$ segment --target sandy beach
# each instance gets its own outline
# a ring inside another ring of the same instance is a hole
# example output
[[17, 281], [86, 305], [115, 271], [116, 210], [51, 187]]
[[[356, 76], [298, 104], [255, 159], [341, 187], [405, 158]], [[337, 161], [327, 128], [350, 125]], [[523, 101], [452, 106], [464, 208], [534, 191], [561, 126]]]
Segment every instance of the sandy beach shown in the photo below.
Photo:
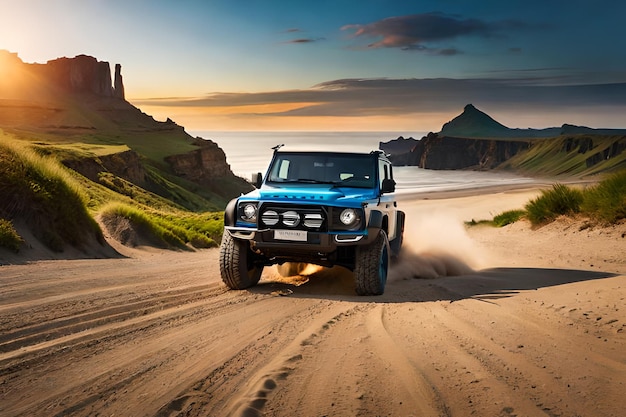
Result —
[[0, 416], [601, 416], [621, 416], [626, 408], [626, 222], [609, 228], [591, 224], [584, 219], [562, 219], [534, 230], [525, 220], [499, 229], [486, 226], [465, 227], [465, 221], [491, 218], [502, 211], [519, 208], [539, 194], [539, 187], [505, 187], [403, 196], [401, 206], [407, 215], [404, 250], [391, 272], [384, 296], [360, 298], [354, 294], [352, 276], [348, 270], [312, 268], [303, 276], [280, 278], [273, 268], [266, 268], [259, 285], [246, 291], [228, 291], [220, 280], [217, 248], [190, 253], [126, 247], [110, 242], [123, 257], [112, 259], [47, 260], [17, 263], [1, 252], [0, 281]]

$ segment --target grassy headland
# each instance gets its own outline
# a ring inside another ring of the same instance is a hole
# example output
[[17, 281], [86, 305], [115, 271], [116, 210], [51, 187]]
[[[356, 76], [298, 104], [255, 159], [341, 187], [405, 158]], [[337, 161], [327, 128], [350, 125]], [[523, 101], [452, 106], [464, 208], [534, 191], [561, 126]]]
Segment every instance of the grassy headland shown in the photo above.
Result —
[[613, 172], [626, 168], [626, 152], [617, 152], [616, 147], [625, 147], [626, 139], [622, 136], [592, 135], [578, 135], [570, 136], [566, 135], [547, 139], [533, 139], [529, 149], [512, 157], [502, 164], [500, 168], [526, 173], [531, 175], [552, 177], [563, 176], [588, 176], [608, 172]]
[[0, 246], [13, 251], [18, 251], [25, 240], [18, 233], [19, 226], [29, 228], [33, 235], [52, 251], [62, 252], [67, 244], [81, 249], [91, 240], [104, 243], [103, 234], [95, 218], [100, 217], [110, 222], [116, 219], [127, 219], [130, 225], [155, 245], [178, 248], [203, 248], [215, 246], [221, 235], [223, 216], [220, 210], [194, 193], [163, 178], [162, 182], [179, 195], [178, 200], [187, 202], [195, 208], [206, 209], [193, 211], [169, 199], [149, 191], [111, 173], [100, 173], [97, 183], [62, 165], [59, 160], [70, 156], [103, 155], [124, 150], [125, 145], [99, 145], [79, 143], [44, 144], [22, 141], [0, 130], [0, 239]]

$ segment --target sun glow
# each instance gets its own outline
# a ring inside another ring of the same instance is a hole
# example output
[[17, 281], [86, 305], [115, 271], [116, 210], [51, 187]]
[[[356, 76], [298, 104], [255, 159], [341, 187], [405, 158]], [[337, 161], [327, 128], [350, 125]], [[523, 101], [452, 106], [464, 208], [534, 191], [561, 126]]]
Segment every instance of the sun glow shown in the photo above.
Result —
[[45, 93], [40, 80], [35, 73], [25, 68], [17, 54], [4, 51], [0, 51], [0, 73], [4, 75], [0, 79], [0, 99], [11, 100], [23, 100], [46, 101]]
[[292, 111], [318, 104], [311, 102], [295, 102], [275, 103], [235, 106], [169, 106], [162, 104], [155, 104], [142, 100], [137, 100], [135, 105], [157, 120], [171, 119], [188, 130], [195, 131], [209, 130], [238, 131], [244, 130], [253, 131], [401, 131], [439, 131], [441, 127], [451, 116], [447, 113], [410, 113], [395, 115], [328, 116], [305, 116], [288, 113]]
[[213, 114], [218, 115], [240, 114], [261, 115], [271, 115], [277, 113], [283, 113], [317, 104], [318, 103], [304, 103], [300, 102], [294, 103], [287, 103], [272, 103], [238, 106], [221, 106], [205, 108], [205, 110]]
[[172, 119], [187, 130], [196, 131], [208, 130], [287, 131], [378, 131], [382, 130], [393, 131], [439, 131], [443, 123], [449, 119], [449, 114], [408, 114], [393, 116], [294, 116], [272, 114], [300, 107], [303, 103], [297, 103], [298, 107], [291, 105], [263, 105], [232, 107], [198, 107], [194, 108], [139, 105], [143, 112], [151, 115], [158, 120]]

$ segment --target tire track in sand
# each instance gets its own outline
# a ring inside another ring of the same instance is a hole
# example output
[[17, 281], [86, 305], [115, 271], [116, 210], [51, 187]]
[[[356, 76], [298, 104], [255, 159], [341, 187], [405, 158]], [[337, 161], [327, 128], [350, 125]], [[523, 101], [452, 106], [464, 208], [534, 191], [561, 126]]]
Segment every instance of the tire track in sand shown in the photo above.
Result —
[[[180, 387], [198, 379], [200, 375], [216, 372], [215, 379], [223, 379], [229, 374], [235, 374], [250, 364], [249, 358], [263, 357], [272, 331], [259, 324], [265, 320], [257, 313], [278, 304], [276, 297], [224, 290], [222, 286], [221, 294], [202, 300], [189, 302], [109, 326], [102, 326], [69, 345], [58, 339], [50, 347], [16, 359], [7, 366], [0, 367], [4, 377], [0, 381], [0, 415], [7, 411], [11, 415], [91, 415], [103, 413], [112, 413], [132, 415], [156, 413], [160, 405], [156, 397], [163, 401], [174, 398]], [[269, 322], [288, 323], [293, 311], [303, 311], [299, 305], [282, 308], [286, 316], [279, 316]], [[28, 376], [28, 386], [21, 389], [12, 383], [3, 386], [2, 381], [20, 380]], [[129, 395], [138, 398], [135, 409], [120, 408]], [[255, 325], [249, 325], [242, 315], [246, 310], [254, 312]], [[46, 386], [50, 374], [66, 383]], [[233, 354], [236, 358], [234, 370], [225, 369], [224, 364], [228, 363]], [[46, 390], [39, 389], [36, 398], [32, 397], [32, 389], [37, 386]], [[231, 338], [240, 333], [236, 340], [242, 345], [234, 347]], [[83, 365], [73, 366], [77, 357]], [[81, 370], [88, 364], [92, 365], [86, 372]], [[148, 399], [146, 403], [140, 403], [141, 398]]]
[[387, 320], [386, 313], [387, 309], [383, 306], [377, 306], [377, 308], [370, 312], [367, 317], [367, 323], [368, 332], [371, 336], [372, 344], [377, 353], [379, 359], [385, 367], [388, 373], [394, 376], [393, 387], [386, 388], [393, 391], [395, 396], [402, 398], [404, 403], [412, 410], [411, 415], [420, 416], [447, 416], [451, 415], [435, 386], [430, 382], [421, 369], [420, 365], [413, 362], [397, 342], [390, 332], [386, 324]]
[[201, 379], [194, 382], [176, 395], [174, 399], [162, 406], [156, 416], [163, 417], [183, 414], [189, 416], [221, 415], [259, 416], [264, 413], [266, 405], [276, 391], [301, 364], [303, 358], [302, 351], [308, 347], [314, 345], [333, 324], [347, 315], [352, 314], [345, 304], [324, 300], [312, 300], [304, 306], [297, 301], [288, 310], [285, 306], [286, 298], [271, 294], [272, 304], [280, 308], [281, 312], [263, 334], [255, 340], [234, 350], [231, 357], [223, 358], [223, 363]]
[[[329, 415], [367, 415], [369, 409], [377, 409], [380, 415], [433, 416], [446, 416], [450, 415], [437, 390], [396, 344], [384, 325], [385, 305], [370, 303], [340, 307], [344, 304], [335, 303], [332, 309], [339, 312], [326, 321], [318, 320], [300, 333], [277, 357], [257, 372], [244, 392], [231, 404], [229, 416], [248, 417], [292, 415], [306, 416]], [[373, 389], [369, 381], [372, 375], [384, 375]], [[356, 367], [352, 365], [356, 357], [359, 363]]]
[[50, 320], [46, 322], [33, 324], [0, 334], [0, 365], [4, 359], [2, 354], [20, 349], [29, 350], [41, 342], [66, 337], [86, 330], [125, 321], [140, 316], [145, 316], [155, 312], [164, 310], [203, 299], [224, 291], [224, 289], [218, 290], [204, 286], [167, 290], [139, 301], [124, 303], [117, 303], [110, 306]]
[[[218, 295], [227, 292], [223, 286], [211, 285], [203, 285], [194, 287], [171, 289], [148, 295], [140, 301], [124, 303], [58, 318], [42, 323], [35, 323], [0, 335], [0, 375], [12, 372], [19, 368], [29, 366], [56, 352], [95, 342], [99, 343], [109, 337], [118, 338], [128, 333], [148, 328], [157, 324], [161, 325], [166, 320], [184, 316], [190, 317], [192, 312], [200, 307], [207, 305], [207, 300], [213, 299]], [[208, 310], [203, 309], [202, 314], [209, 315], [224, 305], [232, 302], [227, 299], [223, 299]]]
[[[607, 363], [595, 354], [581, 347], [575, 334], [568, 337], [554, 337], [566, 333], [525, 310], [516, 313], [516, 308], [504, 308], [497, 304], [474, 299], [450, 303], [435, 302], [397, 309], [384, 320], [386, 326], [413, 363], [420, 363], [427, 377], [442, 394], [453, 415], [543, 415], [547, 416], [580, 415], [598, 415], [597, 392], [595, 401], [580, 387], [585, 377], [565, 367], [558, 368], [553, 365], [559, 362], [559, 356], [568, 355], [573, 363], [583, 363], [589, 367], [604, 368]], [[411, 322], [410, 315], [422, 317], [413, 335], [404, 328]], [[531, 335], [536, 340], [545, 341], [545, 345], [533, 345], [525, 341], [524, 335]], [[619, 389], [608, 384], [603, 395], [608, 399], [614, 397], [611, 392]], [[609, 368], [624, 369], [623, 365], [612, 363]], [[605, 369], [598, 371], [609, 377], [613, 374]], [[496, 317], [500, 323], [496, 328], [492, 317]], [[499, 303], [513, 303], [518, 301], [509, 299]], [[600, 349], [599, 344], [592, 349]]]
[[[364, 310], [363, 306], [339, 303], [334, 302], [324, 311], [319, 311], [311, 324], [295, 334], [292, 342], [287, 346], [273, 359], [269, 361], [250, 378], [245, 390], [234, 398], [226, 408], [229, 416], [246, 417], [259, 417], [265, 414], [275, 394], [286, 382], [303, 364], [304, 356], [309, 348], [313, 348], [324, 340], [329, 330], [343, 320]], [[291, 412], [283, 409], [279, 415], [304, 415], [305, 410], [295, 409]], [[300, 388], [306, 391], [306, 386]]]

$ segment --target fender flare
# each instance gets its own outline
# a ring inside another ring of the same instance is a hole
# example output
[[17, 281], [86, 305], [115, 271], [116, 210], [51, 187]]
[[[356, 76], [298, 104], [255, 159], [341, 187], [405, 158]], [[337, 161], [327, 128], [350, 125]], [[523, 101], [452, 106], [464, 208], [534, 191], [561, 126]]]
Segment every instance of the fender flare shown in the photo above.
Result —
[[384, 217], [382, 212], [377, 210], [370, 211], [367, 227], [369, 229], [381, 229], [383, 224], [383, 219]]
[[224, 211], [224, 225], [227, 226], [235, 226], [236, 220], [237, 215], [236, 214], [238, 198], [234, 198], [228, 203]]

